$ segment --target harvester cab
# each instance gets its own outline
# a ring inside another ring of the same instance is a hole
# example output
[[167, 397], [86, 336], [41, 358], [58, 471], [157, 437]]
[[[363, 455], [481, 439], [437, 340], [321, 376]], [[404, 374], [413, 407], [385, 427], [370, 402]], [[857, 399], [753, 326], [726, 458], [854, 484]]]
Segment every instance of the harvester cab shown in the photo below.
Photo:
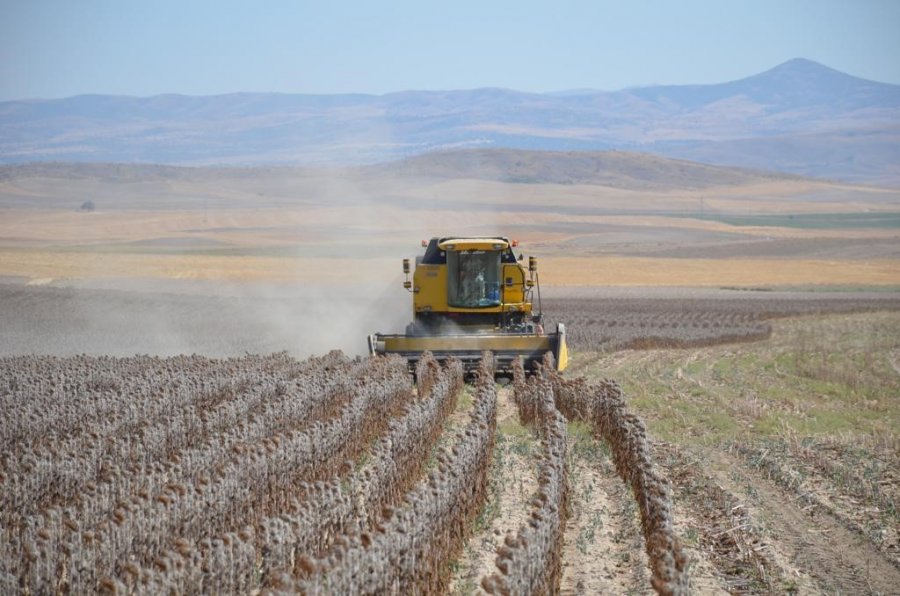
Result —
[[[461, 360], [469, 369], [476, 368], [484, 350], [493, 352], [498, 373], [508, 372], [516, 359], [522, 357], [527, 371], [532, 369], [548, 354], [552, 352], [557, 370], [564, 370], [568, 359], [564, 325], [560, 323], [554, 332], [546, 333], [543, 326], [537, 258], [529, 257], [527, 269], [513, 251], [518, 242], [502, 238], [442, 237], [423, 242], [424, 254], [416, 258], [411, 281], [409, 259], [403, 259], [404, 286], [413, 296], [413, 319], [407, 326], [405, 334], [372, 334], [368, 339], [370, 354], [398, 354], [406, 358], [413, 368], [423, 352], [429, 351], [439, 359], [454, 357]], [[537, 298], [537, 310], [532, 301], [534, 294]]]

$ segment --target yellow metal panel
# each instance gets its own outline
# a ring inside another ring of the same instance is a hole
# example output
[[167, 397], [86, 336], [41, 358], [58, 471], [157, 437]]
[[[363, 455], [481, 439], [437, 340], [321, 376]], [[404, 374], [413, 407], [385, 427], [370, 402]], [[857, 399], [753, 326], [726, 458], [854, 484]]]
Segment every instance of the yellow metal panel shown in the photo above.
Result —
[[504, 250], [509, 247], [509, 243], [503, 240], [486, 238], [461, 238], [459, 239], [448, 239], [442, 242], [438, 246], [443, 250], [453, 250], [457, 251], [470, 250], [482, 250], [491, 251]]
[[493, 306], [473, 308], [451, 307], [447, 307], [447, 312], [456, 313], [500, 313], [505, 311], [502, 305], [497, 306]]
[[442, 336], [420, 337], [392, 336], [384, 337], [384, 347], [386, 352], [415, 352], [434, 351], [438, 352], [459, 351], [491, 351], [516, 350], [525, 352], [530, 351], [551, 350], [550, 338], [546, 336], [522, 335], [497, 335], [485, 336], [471, 335], [467, 336], [458, 335], [456, 336]]
[[563, 337], [562, 339], [561, 337], [558, 351], [557, 364], [557, 371], [563, 371], [567, 367], [568, 361], [568, 352], [567, 345]]
[[[503, 275], [502, 279], [503, 287], [503, 302], [507, 304], [514, 304], [524, 302], [524, 291], [525, 275], [524, 270], [520, 265], [507, 263], [502, 266]], [[506, 282], [511, 278], [513, 280], [511, 285]]]
[[413, 296], [414, 312], [428, 310], [432, 312], [444, 312], [448, 311], [447, 298], [447, 265], [435, 264], [419, 264], [416, 268], [414, 274], [414, 287], [416, 291]]

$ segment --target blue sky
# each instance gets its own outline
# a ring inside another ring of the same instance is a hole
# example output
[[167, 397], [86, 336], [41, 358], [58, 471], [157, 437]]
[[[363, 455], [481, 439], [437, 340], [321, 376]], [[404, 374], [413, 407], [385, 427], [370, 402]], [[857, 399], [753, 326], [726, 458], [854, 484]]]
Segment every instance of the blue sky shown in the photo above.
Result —
[[755, 74], [794, 57], [804, 57], [864, 78], [900, 84], [900, 0], [642, 0], [549, 2], [442, 0], [345, 2], [190, 0], [0, 0], [0, 100], [102, 93], [145, 96], [163, 93], [206, 95], [243, 91], [302, 93], [382, 93], [412, 89], [447, 89], [499, 87], [538, 92], [583, 88], [614, 90], [632, 86], [722, 82]]

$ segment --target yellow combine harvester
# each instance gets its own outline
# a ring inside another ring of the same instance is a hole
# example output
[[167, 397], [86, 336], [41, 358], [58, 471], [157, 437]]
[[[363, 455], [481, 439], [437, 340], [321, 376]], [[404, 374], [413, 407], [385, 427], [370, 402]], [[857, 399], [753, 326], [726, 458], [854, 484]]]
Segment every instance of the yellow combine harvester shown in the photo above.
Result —
[[[413, 279], [409, 279], [410, 259], [403, 259], [404, 287], [413, 294], [413, 319], [403, 335], [377, 333], [368, 337], [370, 354], [398, 354], [406, 358], [413, 367], [423, 352], [430, 351], [439, 359], [453, 357], [462, 360], [468, 368], [475, 368], [484, 351], [494, 352], [498, 372], [508, 371], [515, 358], [522, 357], [529, 370], [549, 352], [553, 354], [558, 371], [566, 367], [568, 358], [564, 325], [559, 323], [555, 333], [545, 333], [543, 329], [537, 259], [529, 257], [527, 271], [513, 251], [518, 242], [502, 238], [443, 237], [424, 242], [425, 254], [417, 258]], [[533, 311], [531, 296], [536, 289], [538, 312]]]

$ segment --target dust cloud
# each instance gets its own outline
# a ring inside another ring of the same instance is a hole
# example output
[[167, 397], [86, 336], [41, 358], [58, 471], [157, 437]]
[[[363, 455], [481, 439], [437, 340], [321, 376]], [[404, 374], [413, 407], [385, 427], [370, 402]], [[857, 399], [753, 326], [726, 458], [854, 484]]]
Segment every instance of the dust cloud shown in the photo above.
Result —
[[[59, 198], [69, 191], [78, 205], [88, 196], [100, 196], [95, 213], [79, 215], [77, 234], [49, 247], [63, 255], [76, 254], [81, 268], [77, 275], [64, 272], [33, 286], [36, 277], [0, 279], [0, 355], [45, 354], [64, 356], [80, 354], [115, 356], [197, 354], [218, 357], [285, 351], [300, 358], [337, 349], [354, 356], [366, 353], [368, 334], [402, 332], [412, 317], [412, 297], [402, 286], [401, 260], [421, 254], [420, 240], [434, 236], [503, 234], [504, 213], [456, 208], [456, 199], [477, 200], [463, 182], [443, 191], [441, 185], [341, 170], [301, 171], [277, 168], [215, 173], [215, 169], [179, 172], [179, 179], [157, 179], [152, 171], [135, 181], [91, 179], [89, 194], [65, 190], [71, 181], [46, 181], [47, 191], [33, 198], [35, 207], [43, 201], [62, 212]], [[238, 279], [203, 269], [203, 257], [223, 246], [234, 248], [228, 261], [244, 267], [242, 257], [275, 254], [285, 266], [276, 279]], [[163, 275], [111, 270], [109, 255], [138, 254], [156, 264], [175, 256], [197, 257], [193, 271], [169, 271]], [[506, 197], [484, 197], [489, 205]], [[38, 230], [46, 238], [49, 228]]]
[[399, 280], [393, 287], [368, 287], [340, 284], [324, 285], [205, 282], [181, 280], [77, 280], [38, 286], [25, 285], [24, 280], [6, 280], [0, 284], [0, 328], [0, 355], [43, 354], [66, 356], [78, 354], [127, 356], [137, 354], [161, 355], [196, 354], [219, 357], [286, 351], [299, 358], [339, 349], [350, 355], [365, 354], [367, 334], [402, 329], [408, 317], [406, 295]]

